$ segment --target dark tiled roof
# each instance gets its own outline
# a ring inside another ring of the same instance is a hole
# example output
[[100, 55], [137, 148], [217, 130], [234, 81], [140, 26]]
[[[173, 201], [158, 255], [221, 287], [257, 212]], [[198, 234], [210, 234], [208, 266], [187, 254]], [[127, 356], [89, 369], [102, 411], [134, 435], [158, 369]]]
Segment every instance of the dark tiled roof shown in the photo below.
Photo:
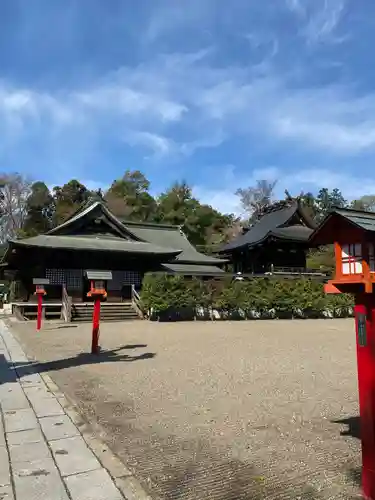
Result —
[[175, 274], [191, 275], [208, 276], [215, 275], [213, 276], [225, 274], [225, 272], [220, 268], [216, 266], [187, 264], [170, 263], [164, 264], [161, 266], [168, 272], [177, 273]]
[[[175, 263], [187, 263], [199, 265], [220, 265], [228, 261], [202, 254], [196, 250], [179, 227], [162, 224], [143, 223], [128, 221], [121, 221], [110, 211], [106, 205], [99, 201], [87, 203], [68, 220], [45, 235], [19, 240], [12, 243], [27, 246], [37, 246], [53, 248], [61, 248], [83, 250], [103, 250], [165, 255], [168, 262], [176, 255]], [[69, 232], [83, 224], [86, 217], [97, 217], [102, 215], [118, 237], [96, 236], [70, 236]]]
[[335, 223], [335, 217], [341, 217], [358, 228], [368, 232], [375, 232], [375, 213], [373, 212], [362, 211], [344, 208], [333, 208], [327, 215], [316, 229], [314, 230], [309, 239], [309, 245], [317, 245], [333, 243], [334, 239]]
[[58, 226], [49, 231], [47, 234], [60, 235], [69, 234], [69, 230], [87, 217], [92, 216], [104, 216], [108, 223], [115, 229], [117, 234], [121, 237], [127, 238], [128, 236], [126, 229], [118, 218], [108, 209], [106, 205], [98, 201], [91, 203], [87, 203], [67, 220]]
[[[246, 233], [239, 236], [234, 240], [223, 247], [219, 252], [222, 253], [248, 246], [250, 247], [265, 240], [268, 236], [273, 235], [285, 239], [291, 239], [295, 241], [307, 241], [312, 231], [312, 230], [303, 226], [293, 226], [293, 229], [281, 227], [287, 223], [301, 208], [298, 202], [294, 201], [289, 203], [273, 205], [261, 217]], [[314, 225], [311, 221], [306, 219], [310, 226]], [[301, 212], [301, 216], [306, 216]], [[296, 229], [297, 227], [302, 229]]]
[[300, 225], [293, 225], [291, 226], [278, 228], [272, 231], [272, 234], [276, 236], [281, 239], [293, 240], [298, 241], [307, 241], [312, 233], [313, 229]]
[[108, 251], [128, 253], [134, 253], [148, 255], [164, 255], [170, 258], [178, 254], [182, 251], [178, 249], [172, 249], [165, 246], [161, 247], [151, 244], [145, 242], [131, 241], [119, 238], [102, 237], [68, 236], [49, 235], [40, 235], [22, 240], [17, 240], [9, 243], [17, 246], [36, 247], [71, 250], [102, 251]]
[[167, 246], [171, 248], [178, 248], [183, 251], [176, 257], [176, 262], [219, 265], [225, 263], [225, 260], [215, 258], [215, 257], [208, 256], [197, 251], [187, 238], [185, 234], [181, 231], [179, 227], [170, 225], [162, 225], [146, 223], [138, 223], [126, 221], [123, 221], [124, 226], [126, 227], [127, 231], [135, 235], [137, 239], [160, 246]]
[[375, 213], [373, 212], [360, 211], [356, 210], [340, 208], [334, 208], [329, 215], [336, 214], [340, 215], [348, 220], [352, 223], [367, 231], [375, 231]]

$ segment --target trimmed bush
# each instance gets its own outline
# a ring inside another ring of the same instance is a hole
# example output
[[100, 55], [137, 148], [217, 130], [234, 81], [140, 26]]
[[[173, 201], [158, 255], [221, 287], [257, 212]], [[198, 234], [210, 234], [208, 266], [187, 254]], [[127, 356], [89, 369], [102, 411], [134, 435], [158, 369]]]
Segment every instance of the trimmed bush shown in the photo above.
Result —
[[181, 276], [171, 276], [163, 274], [154, 275], [150, 274], [145, 276], [141, 293], [142, 306], [150, 319], [171, 321], [195, 319], [252, 319], [271, 318], [344, 317], [351, 316], [353, 312], [353, 297], [347, 294], [333, 295], [325, 295], [323, 291], [323, 283], [307, 279], [285, 279], [257, 278], [247, 281], [235, 281], [231, 280], [217, 281], [205, 281], [198, 279], [192, 279], [188, 280]]

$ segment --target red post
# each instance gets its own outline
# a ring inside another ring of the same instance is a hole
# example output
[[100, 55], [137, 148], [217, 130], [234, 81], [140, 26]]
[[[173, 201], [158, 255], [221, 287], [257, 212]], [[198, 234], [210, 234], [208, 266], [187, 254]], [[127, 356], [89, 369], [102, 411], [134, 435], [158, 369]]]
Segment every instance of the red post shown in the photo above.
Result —
[[38, 299], [37, 318], [37, 331], [40, 331], [42, 323], [42, 303], [43, 297], [41, 293], [38, 293]]
[[358, 370], [359, 397], [360, 417], [360, 427], [362, 446], [362, 486], [364, 498], [368, 500], [375, 500], [375, 294], [358, 294], [356, 298], [355, 315]]
[[95, 297], [94, 303], [93, 318], [92, 341], [91, 353], [94, 354], [98, 354], [99, 352], [99, 333], [100, 311], [100, 303], [101, 305], [100, 297]]

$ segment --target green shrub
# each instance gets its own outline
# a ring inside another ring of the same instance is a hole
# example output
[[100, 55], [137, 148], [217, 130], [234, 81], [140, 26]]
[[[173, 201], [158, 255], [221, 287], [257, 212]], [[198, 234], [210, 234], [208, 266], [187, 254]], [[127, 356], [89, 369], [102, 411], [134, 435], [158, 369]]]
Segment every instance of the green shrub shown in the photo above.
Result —
[[197, 281], [191, 282], [186, 281], [182, 275], [170, 276], [165, 274], [155, 275], [150, 274], [145, 276], [142, 287], [141, 296], [142, 305], [145, 310], [153, 309], [156, 312], [162, 312], [171, 308], [178, 309], [189, 307], [196, 307], [197, 303], [197, 298], [202, 296], [200, 284]]
[[241, 310], [247, 312], [251, 311], [266, 312], [273, 309], [278, 313], [295, 313], [299, 311], [306, 311], [320, 313], [325, 310], [346, 310], [354, 305], [352, 296], [347, 294], [333, 295], [325, 295], [323, 289], [323, 283], [308, 279], [283, 279], [257, 278], [247, 281], [235, 281], [231, 280], [217, 281], [205, 281], [195, 278], [188, 280], [181, 276], [173, 276], [162, 274], [155, 275], [149, 274], [144, 278], [141, 294], [142, 305], [146, 311], [152, 310], [156, 313], [161, 313], [168, 310], [195, 309], [196, 307], [213, 308], [229, 314]]

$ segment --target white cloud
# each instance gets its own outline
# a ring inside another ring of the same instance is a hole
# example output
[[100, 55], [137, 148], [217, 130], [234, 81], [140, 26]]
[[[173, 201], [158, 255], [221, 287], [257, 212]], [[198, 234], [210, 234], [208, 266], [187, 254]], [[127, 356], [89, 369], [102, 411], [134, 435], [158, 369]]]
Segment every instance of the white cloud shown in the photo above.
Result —
[[375, 194], [375, 175], [373, 178], [366, 176], [365, 178], [348, 174], [340, 170], [316, 168], [305, 169], [291, 173], [286, 173], [282, 170], [274, 167], [254, 171], [249, 178], [233, 173], [230, 178], [226, 178], [226, 188], [210, 188], [198, 185], [194, 187], [193, 194], [199, 198], [202, 202], [211, 205], [223, 213], [233, 213], [240, 217], [245, 216], [235, 192], [238, 187], [246, 187], [254, 185], [257, 179], [274, 180], [278, 180], [275, 190], [275, 196], [278, 200], [284, 198], [286, 189], [294, 196], [298, 195], [302, 192], [312, 192], [316, 194], [323, 186], [331, 190], [338, 188], [343, 194], [344, 198], [350, 201], [361, 197], [365, 194]]
[[181, 0], [177, 1], [171, 0], [154, 1], [155, 9], [149, 9], [149, 18], [142, 37], [144, 43], [155, 43], [159, 38], [189, 27], [206, 26], [206, 30], [214, 21], [212, 14], [217, 5], [215, 0]]
[[374, 147], [375, 143], [375, 123], [371, 122], [356, 125], [352, 125], [333, 123], [317, 123], [309, 122], [306, 116], [306, 120], [290, 117], [285, 117], [274, 122], [275, 128], [282, 137], [297, 139], [307, 142], [312, 146], [315, 146], [336, 152], [345, 153], [353, 153], [370, 148]]
[[140, 92], [126, 86], [126, 82], [120, 83], [112, 82], [104, 86], [94, 87], [82, 93], [78, 93], [72, 96], [74, 103], [80, 107], [85, 107], [89, 110], [105, 112], [109, 112], [120, 115], [128, 115], [137, 117], [146, 113], [160, 119], [164, 122], [171, 122], [180, 120], [183, 113], [188, 110], [185, 106], [167, 99], [156, 92], [152, 93]]
[[359, 93], [356, 88], [337, 84], [318, 87], [296, 84], [291, 74], [269, 70], [262, 77], [252, 65], [214, 65], [211, 59], [214, 49], [210, 48], [191, 53], [160, 55], [133, 68], [123, 67], [86, 87], [63, 92], [39, 92], [0, 83], [0, 129], [3, 139], [2, 149], [9, 143], [13, 148], [18, 136], [31, 135], [38, 131], [47, 145], [54, 141], [59, 152], [75, 149], [77, 155], [85, 159], [100, 137], [107, 136], [150, 151], [159, 159], [172, 155], [192, 155], [197, 149], [214, 148], [228, 140], [239, 137], [249, 139], [249, 149], [254, 141], [304, 149], [317, 153], [326, 152], [336, 155], [355, 155], [375, 148], [375, 93]]
[[[277, 167], [273, 166], [257, 169], [253, 169], [251, 173], [239, 172], [234, 165], [225, 165], [213, 167], [208, 167], [208, 173], [211, 173], [212, 181], [209, 187], [201, 185], [195, 185], [193, 188], [193, 193], [201, 202], [212, 206], [223, 213], [233, 213], [241, 218], [246, 216], [241, 206], [239, 197], [235, 194], [238, 188], [244, 188], [255, 185], [257, 180], [265, 180], [274, 181], [281, 178], [281, 172]], [[285, 187], [282, 187], [280, 196], [283, 196]], [[283, 178], [279, 185], [284, 182]], [[225, 186], [224, 188], [217, 186]]]
[[341, 36], [336, 36], [336, 31], [338, 28], [346, 7], [346, 0], [286, 0], [286, 4], [290, 11], [294, 13], [298, 18], [301, 25], [300, 32], [306, 39], [309, 43], [328, 42], [339, 42], [346, 38]]
[[319, 168], [317, 167], [305, 168], [291, 172], [286, 172], [283, 169], [275, 167], [253, 171], [252, 177], [249, 183], [242, 183], [242, 186], [254, 185], [255, 179], [278, 180], [275, 190], [276, 196], [282, 198], [286, 188], [294, 195], [298, 195], [302, 191], [306, 192], [310, 191], [315, 193], [323, 187], [331, 190], [338, 188], [349, 201], [360, 197], [366, 194], [375, 194], [375, 176], [372, 178], [367, 175], [364, 177], [348, 173], [339, 167], [335, 168]]
[[309, 169], [305, 169], [288, 177], [292, 181], [294, 186], [304, 186], [309, 187], [313, 190], [319, 189], [326, 186], [329, 189], [333, 189], [337, 188], [341, 190], [343, 194], [347, 199], [352, 200], [360, 197], [366, 194], [371, 194], [375, 193], [375, 175], [373, 178], [366, 176], [358, 176], [349, 174], [343, 171], [338, 168], [334, 170], [317, 168], [313, 168]]
[[375, 120], [373, 112], [375, 105], [375, 94], [369, 94], [359, 98], [352, 89], [337, 85], [318, 88], [305, 88], [289, 86], [287, 79], [267, 77], [253, 80], [251, 84], [244, 83], [240, 80], [228, 80], [202, 91], [199, 97], [199, 105], [211, 119], [230, 127], [233, 134], [262, 135], [264, 139], [292, 140], [302, 147], [307, 147], [316, 151], [329, 151], [336, 154], [356, 154], [375, 146]]
[[242, 215], [242, 210], [240, 205], [238, 196], [236, 196], [232, 190], [228, 189], [212, 189], [206, 188], [202, 186], [196, 186], [193, 190], [193, 195], [197, 197], [202, 203], [207, 204], [215, 208], [223, 213], [233, 213], [239, 216]]
[[[290, 84], [287, 74], [283, 77], [270, 74], [264, 77], [254, 76], [250, 70], [242, 67], [216, 68], [204, 62], [204, 53], [160, 58], [132, 70], [126, 69], [107, 76], [107, 81], [83, 90], [63, 94], [39, 93], [23, 89], [0, 87], [0, 129], [12, 122], [16, 134], [25, 130], [22, 125], [37, 127], [47, 123], [56, 131], [63, 132], [77, 126], [87, 134], [94, 129], [99, 131], [112, 126], [112, 134], [128, 138], [139, 145], [144, 145], [164, 155], [178, 152], [189, 155], [199, 148], [215, 147], [226, 139], [237, 136], [262, 137], [267, 141], [293, 141], [301, 147], [341, 154], [355, 154], [375, 146], [375, 93], [358, 97], [353, 89], [337, 85], [319, 88], [297, 87]], [[179, 127], [179, 141], [175, 139], [175, 126]]]
[[164, 156], [170, 153], [174, 150], [175, 146], [173, 142], [167, 138], [157, 134], [148, 132], [129, 132], [125, 137], [125, 141], [132, 146], [140, 146], [145, 147], [152, 150], [156, 156]]
[[[312, 15], [304, 30], [304, 33], [308, 40], [313, 41], [320, 41], [329, 39], [334, 33], [339, 24], [345, 8], [345, 0], [324, 0], [323, 5], [320, 10], [319, 10]], [[334, 37], [330, 39], [333, 41], [341, 40]]]
[[305, 16], [305, 2], [304, 2], [301, 0], [285, 0], [286, 2], [287, 7], [293, 12], [301, 16]]

